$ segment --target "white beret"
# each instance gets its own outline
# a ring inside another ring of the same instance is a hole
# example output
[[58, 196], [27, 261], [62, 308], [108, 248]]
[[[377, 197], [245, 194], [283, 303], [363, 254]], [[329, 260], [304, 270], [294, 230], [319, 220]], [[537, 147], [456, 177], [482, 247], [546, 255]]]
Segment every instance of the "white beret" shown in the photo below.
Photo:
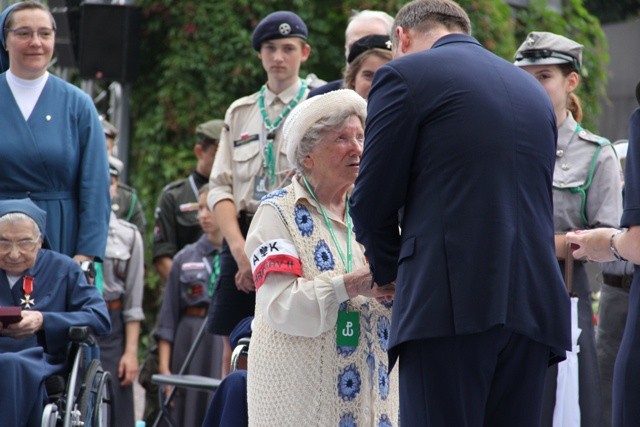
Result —
[[363, 122], [366, 120], [367, 105], [365, 100], [353, 90], [349, 89], [340, 89], [306, 99], [295, 107], [289, 114], [283, 126], [283, 136], [286, 147], [287, 160], [292, 164], [295, 164], [296, 151], [302, 139], [310, 128], [315, 124], [324, 118], [332, 114], [337, 114], [347, 111], [351, 111], [360, 117]]

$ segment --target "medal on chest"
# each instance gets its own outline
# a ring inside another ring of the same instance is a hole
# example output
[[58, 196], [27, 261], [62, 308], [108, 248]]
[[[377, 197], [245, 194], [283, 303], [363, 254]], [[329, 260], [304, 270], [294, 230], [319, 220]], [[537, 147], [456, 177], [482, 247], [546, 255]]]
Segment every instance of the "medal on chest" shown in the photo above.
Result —
[[24, 276], [23, 281], [23, 286], [22, 286], [24, 294], [24, 298], [20, 299], [20, 304], [24, 306], [25, 309], [29, 309], [33, 306], [35, 306], [35, 300], [30, 297], [33, 291], [34, 285], [34, 278], [31, 276]]

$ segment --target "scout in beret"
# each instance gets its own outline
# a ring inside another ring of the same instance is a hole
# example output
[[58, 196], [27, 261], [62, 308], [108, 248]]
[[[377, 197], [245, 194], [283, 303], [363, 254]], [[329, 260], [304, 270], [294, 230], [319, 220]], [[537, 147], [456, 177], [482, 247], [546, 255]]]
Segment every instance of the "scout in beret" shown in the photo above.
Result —
[[[582, 66], [583, 45], [559, 34], [538, 31], [529, 33], [515, 54], [515, 64], [536, 78], [547, 92], [554, 109], [558, 131], [556, 158], [553, 173], [553, 199], [556, 255], [560, 262], [567, 263], [566, 233], [578, 229], [589, 229], [601, 226], [616, 227], [622, 214], [622, 192], [618, 161], [614, 149], [607, 139], [594, 134], [583, 128], [580, 123], [583, 115], [579, 98], [575, 93], [581, 81], [580, 70]], [[603, 416], [603, 406], [607, 409], [607, 418], [611, 419], [610, 410], [612, 384], [601, 383], [606, 375], [599, 376], [606, 370], [608, 377], [612, 378], [613, 360], [606, 354], [615, 354], [613, 338], [604, 343], [596, 343], [592, 319], [591, 286], [583, 261], [576, 260], [573, 265], [572, 280], [566, 280], [566, 285], [578, 301], [572, 315], [577, 319], [571, 327], [581, 331], [579, 337], [574, 336], [574, 345], [579, 345], [579, 351], [567, 352], [567, 361], [577, 361], [579, 373], [575, 379], [576, 388], [566, 390], [556, 399], [556, 386], [545, 387], [542, 414], [552, 414], [562, 408], [571, 419], [582, 419], [582, 426], [599, 426]], [[607, 325], [625, 324], [615, 317], [627, 307], [612, 307], [617, 304], [602, 290], [599, 324], [604, 320]], [[556, 370], [550, 369], [547, 374], [546, 384], [562, 384]], [[550, 415], [548, 419], [543, 419], [541, 425], [552, 425]], [[572, 402], [579, 401], [579, 405], [572, 406]], [[596, 351], [596, 345], [601, 346], [601, 350]]]
[[392, 57], [391, 49], [392, 45], [389, 36], [385, 35], [369, 35], [356, 40], [351, 47], [347, 60], [347, 65], [344, 71], [344, 87], [350, 89], [354, 90], [366, 100], [373, 80], [374, 75], [378, 68], [390, 61]]
[[294, 13], [287, 11], [279, 11], [270, 14], [260, 21], [260, 22], [253, 31], [252, 42], [253, 49], [259, 52], [263, 42], [271, 40], [294, 37], [300, 38], [306, 42], [308, 34], [307, 26], [302, 19]]
[[286, 118], [293, 108], [305, 99], [308, 93], [307, 81], [299, 77], [300, 67], [309, 57], [312, 48], [307, 43], [308, 33], [307, 26], [298, 15], [290, 11], [276, 11], [263, 18], [253, 30], [251, 45], [258, 55], [266, 74], [265, 84], [255, 92], [234, 101], [226, 111], [218, 152], [211, 173], [208, 203], [221, 225], [221, 230], [227, 244], [220, 254], [220, 278], [209, 315], [209, 332], [225, 337], [223, 376], [229, 372], [231, 353], [229, 336], [236, 324], [246, 317], [253, 315], [255, 307], [255, 286], [249, 261], [244, 252], [244, 241], [250, 223], [261, 199], [272, 191], [287, 184], [293, 171], [285, 155], [281, 129]]

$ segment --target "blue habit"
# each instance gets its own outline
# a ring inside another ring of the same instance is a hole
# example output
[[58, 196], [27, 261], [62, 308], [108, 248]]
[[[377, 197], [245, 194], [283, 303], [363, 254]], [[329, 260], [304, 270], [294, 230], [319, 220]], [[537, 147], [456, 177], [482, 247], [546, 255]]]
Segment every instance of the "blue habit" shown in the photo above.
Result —
[[[43, 329], [33, 337], [20, 339], [0, 336], [0, 426], [39, 426], [46, 397], [43, 381], [48, 377], [64, 371], [68, 341], [68, 329], [72, 326], [89, 326], [96, 335], [104, 335], [110, 332], [110, 321], [104, 300], [94, 286], [88, 284], [78, 264], [70, 258], [50, 250], [42, 249], [38, 254], [35, 265], [24, 274], [33, 277], [33, 290], [30, 297], [36, 302], [30, 309], [40, 311], [43, 315]], [[5, 272], [0, 270], [0, 306], [20, 306], [20, 298], [24, 298], [23, 279], [18, 279], [13, 288], [10, 287]]]
[[3, 73], [0, 78], [0, 156], [2, 163], [0, 170], [0, 199], [10, 199], [29, 198], [47, 212], [47, 238], [50, 248], [71, 256], [80, 254], [102, 258], [106, 244], [110, 207], [108, 164], [103, 131], [97, 112], [90, 97], [78, 88], [67, 83], [56, 76], [50, 75], [29, 119], [25, 121]]

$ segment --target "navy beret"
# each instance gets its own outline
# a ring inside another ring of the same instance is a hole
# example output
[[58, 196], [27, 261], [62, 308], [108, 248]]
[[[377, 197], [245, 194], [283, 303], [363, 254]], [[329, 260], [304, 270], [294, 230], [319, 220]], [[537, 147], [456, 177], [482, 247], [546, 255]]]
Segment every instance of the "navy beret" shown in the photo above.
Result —
[[0, 217], [10, 213], [22, 213], [34, 220], [38, 227], [41, 235], [44, 237], [45, 233], [46, 216], [46, 212], [37, 206], [34, 202], [27, 198], [23, 199], [8, 199], [0, 201]]
[[252, 40], [252, 46], [256, 51], [260, 51], [263, 42], [270, 40], [293, 37], [297, 37], [306, 40], [308, 35], [308, 31], [304, 22], [299, 16], [292, 12], [286, 11], [278, 11], [270, 14], [263, 18], [253, 31]]
[[361, 38], [355, 41], [349, 50], [349, 54], [347, 60], [349, 64], [365, 51], [376, 48], [391, 51], [392, 45], [389, 36], [383, 35], [369, 35]]

